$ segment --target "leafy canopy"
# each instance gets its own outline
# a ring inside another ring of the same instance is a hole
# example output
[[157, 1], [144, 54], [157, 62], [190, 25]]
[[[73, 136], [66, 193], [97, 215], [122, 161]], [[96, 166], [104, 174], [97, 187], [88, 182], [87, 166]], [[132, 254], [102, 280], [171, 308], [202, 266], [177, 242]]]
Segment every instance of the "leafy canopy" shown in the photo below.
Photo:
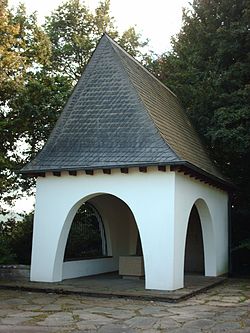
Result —
[[[26, 118], [25, 114], [21, 115], [18, 110], [14, 110], [12, 105], [14, 100], [21, 96], [22, 91], [29, 80], [29, 76], [38, 68], [42, 67], [48, 62], [50, 55], [50, 44], [47, 36], [37, 24], [35, 15], [28, 16], [23, 5], [20, 5], [15, 12], [8, 9], [8, 3], [4, 0], [0, 0], [0, 96], [0, 129], [1, 133], [0, 140], [0, 198], [7, 200], [11, 197], [7, 194], [10, 190], [14, 191], [19, 188], [17, 181], [18, 177], [13, 171], [21, 165], [24, 158], [19, 154], [17, 147], [17, 141], [21, 138], [25, 131], [24, 125]], [[23, 184], [27, 183], [22, 181]]]
[[190, 8], [183, 11], [183, 25], [181, 31], [172, 40], [172, 51], [161, 56], [149, 64], [149, 68], [168, 86], [177, 94], [211, 153], [211, 157], [220, 168], [224, 175], [232, 180], [237, 187], [233, 200], [233, 232], [235, 244], [241, 238], [245, 238], [250, 229], [249, 221], [250, 217], [250, 131], [250, 79], [250, 2], [246, 0], [194, 0]]
[[16, 11], [9, 10], [7, 0], [0, 0], [0, 128], [1, 132], [0, 145], [0, 178], [1, 198], [10, 202], [15, 193], [22, 194], [22, 190], [30, 189], [32, 181], [23, 179], [13, 171], [19, 169], [33, 157], [41, 148], [52, 129], [74, 85], [84, 69], [103, 32], [107, 32], [134, 56], [140, 56], [143, 48], [147, 43], [140, 41], [140, 36], [132, 26], [120, 36], [117, 30], [114, 19], [110, 14], [110, 0], [105, 0], [100, 2], [93, 14], [82, 0], [68, 0], [58, 7], [46, 20], [44, 27], [39, 26], [35, 14], [27, 15], [24, 5], [19, 5]]
[[57, 8], [49, 18], [48, 16], [44, 27], [51, 41], [52, 47], [51, 70], [66, 76], [74, 80], [78, 79], [87, 63], [99, 40], [105, 31], [133, 56], [139, 56], [141, 53], [139, 49], [147, 44], [144, 42], [140, 41], [140, 36], [132, 26], [120, 36], [116, 27], [114, 18], [110, 16], [110, 0], [101, 1], [93, 14], [84, 3], [78, 0], [69, 0]]
[[179, 34], [172, 39], [172, 51], [163, 55], [149, 65], [159, 78], [173, 90], [179, 97], [187, 112], [192, 119], [197, 129], [204, 138], [212, 153], [212, 157], [221, 168], [225, 175], [233, 179], [237, 184], [241, 184], [243, 173], [249, 168], [250, 138], [249, 126], [250, 122], [249, 104], [250, 88], [249, 76], [250, 68], [250, 45], [249, 30], [250, 6], [249, 1], [241, 0], [194, 0], [191, 9], [184, 10], [183, 17], [183, 26]]

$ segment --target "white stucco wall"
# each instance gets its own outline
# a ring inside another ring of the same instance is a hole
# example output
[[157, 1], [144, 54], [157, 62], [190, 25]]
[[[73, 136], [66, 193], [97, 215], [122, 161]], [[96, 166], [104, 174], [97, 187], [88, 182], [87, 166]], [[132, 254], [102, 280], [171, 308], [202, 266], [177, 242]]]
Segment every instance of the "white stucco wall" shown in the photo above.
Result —
[[113, 259], [115, 258], [100, 258], [96, 259], [92, 259], [75, 261], [68, 261], [63, 263], [62, 274], [62, 279], [67, 279], [74, 278], [82, 276], [87, 276], [110, 272], [117, 270], [117, 262]]
[[171, 290], [183, 287], [183, 274], [185, 239], [188, 218], [193, 204], [198, 200], [198, 210], [202, 211], [206, 219], [206, 207], [201, 207], [207, 202], [213, 221], [213, 228], [209, 228], [209, 223], [203, 223], [202, 228], [215, 235], [214, 244], [216, 259], [205, 258], [206, 272], [210, 275], [217, 275], [226, 271], [227, 247], [227, 197], [225, 193], [185, 176], [171, 172], [160, 172], [154, 167], [148, 169], [148, 173], [141, 173], [136, 168], [130, 169], [128, 174], [124, 174], [117, 170], [113, 170], [111, 175], [103, 174], [101, 170], [97, 172], [92, 176], [80, 173], [76, 176], [70, 176], [65, 171], [60, 178], [49, 174], [44, 178], [38, 178], [37, 187], [31, 272], [31, 281], [59, 281], [64, 277], [69, 276], [70, 268], [84, 275], [83, 268], [79, 263], [63, 263], [64, 250], [68, 234], [73, 217], [83, 201], [94, 200], [97, 208], [101, 211], [107, 226], [109, 241], [109, 253], [114, 256], [113, 266], [119, 255], [133, 253], [135, 245], [135, 229], [132, 222], [128, 222], [128, 229], [119, 203], [113, 206], [106, 205], [104, 196], [103, 202], [94, 197], [101, 194], [111, 194], [125, 202], [130, 208], [135, 218], [140, 233], [143, 250], [147, 289]]
[[[117, 260], [117, 264], [120, 255], [132, 255], [136, 254], [137, 230], [136, 222], [134, 218], [133, 214], [127, 205], [119, 199], [111, 195], [101, 195], [89, 200], [97, 209], [102, 217], [104, 224], [106, 233], [108, 248], [108, 255], [115, 257]], [[117, 268], [118, 271], [118, 265]]]
[[179, 283], [182, 283], [182, 279], [184, 266], [182, 263], [184, 259], [185, 251], [185, 242], [188, 223], [188, 217], [193, 206], [195, 203], [200, 217], [203, 236], [205, 263], [205, 276], [218, 276], [228, 272], [228, 194], [221, 190], [215, 188], [204, 183], [184, 175], [181, 173], [176, 173], [175, 180], [175, 224], [176, 230], [175, 235], [176, 239], [175, 244], [175, 275], [177, 280], [180, 279]]

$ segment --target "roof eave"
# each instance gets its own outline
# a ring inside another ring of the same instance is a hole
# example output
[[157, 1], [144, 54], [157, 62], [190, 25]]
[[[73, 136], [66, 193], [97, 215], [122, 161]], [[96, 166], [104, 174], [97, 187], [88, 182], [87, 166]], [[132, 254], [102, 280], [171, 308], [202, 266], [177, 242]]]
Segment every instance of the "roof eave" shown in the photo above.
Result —
[[218, 177], [204, 170], [199, 168], [192, 164], [186, 161], [174, 161], [172, 162], [155, 162], [151, 163], [149, 162], [141, 163], [121, 164], [97, 166], [85, 167], [75, 167], [61, 168], [57, 168], [34, 170], [30, 169], [17, 171], [25, 176], [31, 177], [44, 176], [46, 172], [50, 172], [55, 173], [76, 171], [95, 170], [110, 169], [133, 168], [139, 167], [162, 166], [170, 166], [172, 171], [181, 172], [191, 177], [218, 188], [220, 188], [229, 192], [233, 191], [237, 187], [229, 181]]
[[192, 178], [194, 178], [204, 182], [205, 183], [222, 189], [228, 192], [233, 192], [236, 188], [236, 186], [228, 180], [221, 178], [202, 169], [186, 161], [182, 161], [184, 162], [174, 165], [173, 166], [172, 171], [178, 171], [190, 176]]

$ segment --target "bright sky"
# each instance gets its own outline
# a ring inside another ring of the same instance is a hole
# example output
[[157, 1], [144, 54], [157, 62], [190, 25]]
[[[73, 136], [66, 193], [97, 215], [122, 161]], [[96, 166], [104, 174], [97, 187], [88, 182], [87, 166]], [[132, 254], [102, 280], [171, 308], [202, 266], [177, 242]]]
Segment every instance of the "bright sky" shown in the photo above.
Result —
[[[187, 7], [190, 0], [111, 0], [111, 13], [114, 17], [119, 31], [122, 32], [131, 26], [136, 26], [138, 32], [140, 32], [144, 38], [148, 38], [150, 40], [149, 49], [159, 54], [170, 49], [170, 38], [180, 30], [182, 15], [182, 8]], [[40, 24], [44, 22], [44, 17], [49, 15], [51, 11], [52, 11], [65, 1], [59, 0], [21, 0], [26, 6], [28, 13], [37, 12]], [[35, 199], [24, 199], [22, 200], [18, 200], [16, 204], [15, 211], [20, 212], [24, 210], [29, 211], [32, 207]], [[85, 2], [93, 11], [100, 0], [85, 0]], [[9, 0], [9, 5], [14, 7], [18, 6], [19, 0]]]
[[[151, 41], [149, 45], [151, 50], [159, 54], [170, 49], [170, 38], [179, 31], [181, 26], [182, 10], [183, 7], [187, 7], [190, 0], [111, 0], [111, 12], [115, 19], [119, 30], [121, 32], [125, 30], [130, 26], [136, 26], [138, 31], [141, 33], [144, 38], [147, 38]], [[57, 0], [23, 0], [29, 13], [32, 12], [37, 11], [40, 23], [44, 22], [44, 16], [49, 15], [51, 11], [58, 7], [58, 5], [63, 3], [65, 1]], [[85, 2], [91, 9], [95, 8], [99, 1], [97, 0], [86, 0]], [[10, 6], [15, 6], [21, 1], [17, 0], [9, 0]]]

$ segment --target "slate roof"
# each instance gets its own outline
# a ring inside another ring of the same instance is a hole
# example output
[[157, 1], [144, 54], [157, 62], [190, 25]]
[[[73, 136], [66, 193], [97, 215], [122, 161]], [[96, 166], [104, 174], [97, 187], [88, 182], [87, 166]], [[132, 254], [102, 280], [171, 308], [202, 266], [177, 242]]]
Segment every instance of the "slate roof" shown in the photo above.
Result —
[[85, 70], [75, 88], [45, 146], [35, 158], [20, 171], [24, 173], [36, 173], [50, 171], [75, 170], [157, 165], [178, 165], [187, 164], [210, 175], [221, 178], [207, 154], [190, 122], [184, 112], [176, 96], [165, 86], [119, 46], [108, 36], [104, 33]]

